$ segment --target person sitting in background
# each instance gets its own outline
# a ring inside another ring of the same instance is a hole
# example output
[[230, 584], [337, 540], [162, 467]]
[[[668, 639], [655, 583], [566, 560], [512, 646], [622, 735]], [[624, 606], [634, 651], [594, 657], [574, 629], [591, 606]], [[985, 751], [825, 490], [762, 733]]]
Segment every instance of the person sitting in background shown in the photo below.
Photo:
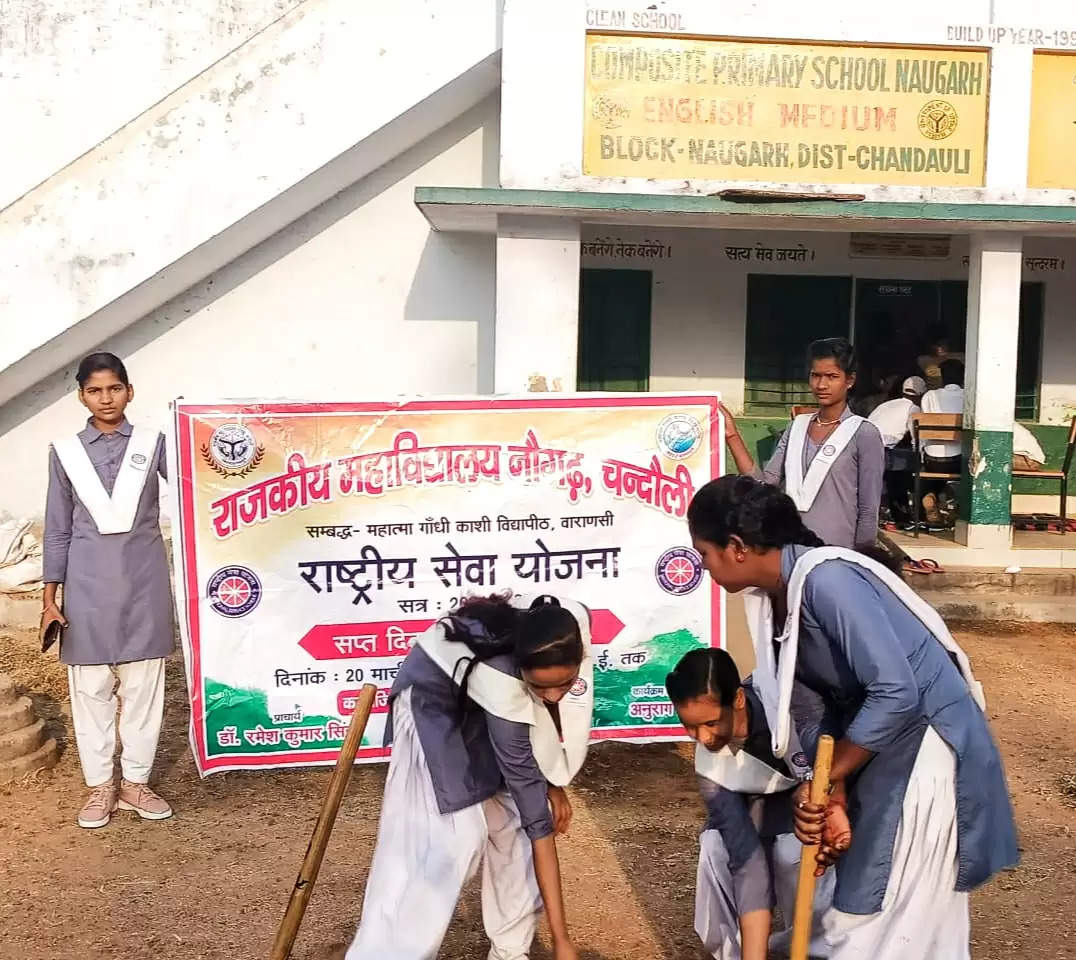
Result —
[[1013, 469], [1037, 471], [1041, 470], [1047, 459], [1040, 445], [1032, 433], [1021, 424], [1014, 422], [1013, 429]]
[[[922, 412], [928, 414], [962, 414], [964, 410], [964, 365], [959, 360], [948, 359], [939, 364], [943, 387], [926, 392], [921, 400]], [[935, 440], [925, 442], [922, 447], [922, 470], [928, 473], [948, 473], [959, 474], [962, 469], [962, 451], [960, 442], [953, 440]], [[922, 502], [928, 528], [939, 529], [943, 524], [938, 505], [938, 496], [945, 483], [935, 481], [933, 489], [925, 494]]]
[[872, 412], [868, 420], [879, 429], [885, 448], [886, 464], [883, 479], [884, 488], [883, 505], [894, 523], [905, 525], [910, 521], [909, 494], [914, 457], [910, 440], [911, 422], [912, 416], [920, 411], [919, 403], [926, 390], [926, 384], [922, 377], [913, 376], [903, 380], [901, 396], [883, 403]]
[[949, 340], [943, 336], [934, 337], [928, 353], [918, 358], [918, 365], [926, 380], [928, 388], [931, 390], [940, 389], [944, 384], [940, 366], [947, 360], [964, 361], [964, 353], [952, 351]]

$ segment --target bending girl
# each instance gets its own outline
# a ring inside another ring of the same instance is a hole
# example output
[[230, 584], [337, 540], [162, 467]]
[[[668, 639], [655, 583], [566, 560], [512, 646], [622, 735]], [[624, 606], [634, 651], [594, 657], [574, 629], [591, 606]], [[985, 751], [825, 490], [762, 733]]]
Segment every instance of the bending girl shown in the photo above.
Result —
[[[968, 892], [1017, 860], [1016, 832], [1000, 755], [987, 724], [981, 687], [974, 679], [967, 659], [935, 611], [886, 568], [857, 552], [822, 546], [787, 496], [747, 477], [724, 477], [700, 488], [687, 513], [692, 540], [712, 578], [732, 592], [743, 591], [758, 664], [754, 678], [770, 724], [774, 755], [796, 764], [800, 741], [810, 755], [820, 730], [837, 739], [831, 775], [833, 789], [826, 808], [810, 806], [805, 784], [796, 790], [796, 834], [805, 842], [822, 841], [819, 868], [838, 863], [833, 907], [824, 922], [833, 960], [912, 960], [969, 958]], [[798, 712], [792, 697], [797, 688], [820, 698], [824, 711], [820, 720]], [[846, 811], [852, 832], [836, 841], [834, 827]]]
[[567, 930], [554, 833], [567, 830], [572, 811], [563, 788], [583, 764], [589, 739], [593, 704], [593, 664], [589, 650], [589, 615], [583, 607], [543, 596], [522, 610], [501, 596], [470, 600], [421, 635], [403, 663], [391, 692], [387, 739], [393, 744], [377, 841], [359, 928], [345, 960], [435, 960], [463, 886], [482, 864], [482, 912], [491, 947], [488, 960], [524, 960], [528, 957], [543, 904], [552, 934], [554, 960], [579, 960]]

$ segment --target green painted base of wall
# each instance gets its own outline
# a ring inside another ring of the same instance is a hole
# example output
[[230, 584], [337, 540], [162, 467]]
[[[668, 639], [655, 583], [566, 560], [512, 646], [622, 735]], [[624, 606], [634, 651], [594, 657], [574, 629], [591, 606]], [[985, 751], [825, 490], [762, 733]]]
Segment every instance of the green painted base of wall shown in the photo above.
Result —
[[1007, 525], [1011, 523], [1012, 471], [1012, 434], [1008, 431], [977, 430], [964, 432], [963, 452], [966, 469], [961, 482], [960, 515], [971, 525]]

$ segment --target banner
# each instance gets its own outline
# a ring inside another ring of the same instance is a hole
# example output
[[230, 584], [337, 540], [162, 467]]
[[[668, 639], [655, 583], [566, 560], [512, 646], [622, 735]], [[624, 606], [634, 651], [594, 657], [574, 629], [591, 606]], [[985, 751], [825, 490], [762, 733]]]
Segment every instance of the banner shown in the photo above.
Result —
[[724, 443], [716, 396], [587, 394], [521, 399], [412, 400], [380, 403], [175, 403], [169, 454], [175, 501], [177, 594], [190, 694], [192, 749], [200, 772], [334, 763], [361, 685], [376, 683], [378, 698], [357, 759], [380, 761], [389, 694], [398, 669], [419, 634], [471, 595], [543, 593], [574, 599], [591, 609], [595, 663], [594, 739], [667, 740], [683, 736], [663, 687], [665, 674], [688, 648], [723, 644], [723, 600], [690, 544], [685, 515], [695, 489], [722, 472]]
[[987, 52], [965, 49], [882, 47], [587, 34], [583, 169], [586, 175], [674, 180], [697, 179], [790, 183], [876, 183], [925, 186], [981, 186], [984, 181], [989, 59]]

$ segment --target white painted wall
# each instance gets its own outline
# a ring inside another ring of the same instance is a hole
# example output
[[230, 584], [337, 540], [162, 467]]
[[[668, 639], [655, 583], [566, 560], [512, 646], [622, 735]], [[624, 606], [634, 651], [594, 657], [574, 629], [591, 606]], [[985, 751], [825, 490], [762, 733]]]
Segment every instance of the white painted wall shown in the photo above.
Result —
[[[491, 392], [495, 237], [434, 234], [412, 200], [417, 185], [489, 186], [495, 184], [498, 152], [498, 103], [493, 97], [403, 155], [352, 186], [103, 345], [126, 359], [137, 392], [131, 419], [163, 425], [173, 397], [355, 399], [411, 393], [443, 394]], [[0, 508], [31, 517], [43, 510], [46, 446], [51, 438], [80, 427], [84, 414], [73, 391], [73, 364], [67, 366], [0, 410]]]
[[27, 0], [4, 0], [0, 5], [0, 125], [8, 148], [0, 153], [0, 209], [30, 190], [258, 32], [303, 0]]
[[[584, 99], [584, 40], [587, 29], [601, 31], [623, 14], [626, 29], [672, 16], [674, 27], [647, 32], [674, 32], [688, 35], [824, 41], [858, 44], [973, 46], [952, 39], [951, 27], [1005, 26], [1006, 32], [996, 44], [987, 39], [973, 45], [991, 48], [990, 96], [986, 186], [981, 188], [935, 188], [858, 185], [811, 185], [772, 181], [736, 182], [737, 188], [782, 188], [824, 193], [855, 191], [873, 199], [1069, 203], [1074, 191], [1027, 190], [1026, 179], [1032, 49], [1050, 49], [1062, 41], [1050, 31], [1076, 32], [1071, 0], [905, 0], [898, 4], [870, 5], [858, 0], [728, 0], [717, 5], [708, 0], [628, 0], [564, 0], [556, 4], [536, 4], [521, 0], [507, 0], [505, 7], [503, 73], [502, 184], [507, 187], [650, 193], [710, 194], [728, 184], [712, 180], [652, 180], [585, 176], [581, 173]], [[1043, 28], [1046, 38], [1034, 36], [1033, 29]], [[545, 117], [557, 117], [556, 125], [543, 122]]]
[[[884, 280], [968, 280], [969, 272], [962, 259], [969, 254], [968, 237], [953, 237], [950, 258], [944, 261], [851, 259], [848, 234], [644, 228], [588, 225], [582, 234], [582, 267], [652, 270], [651, 390], [719, 390], [735, 414], [743, 409], [746, 326], [747, 275], [753, 273], [844, 276]], [[1072, 323], [1076, 294], [1076, 240], [1028, 237], [1024, 242], [1024, 258], [1059, 258], [1066, 269], [1046, 272], [1024, 266], [1022, 281], [1045, 283], [1042, 377], [1040, 420], [1045, 423], [1066, 423], [1076, 412], [1076, 324]], [[603, 237], [635, 244], [651, 239], [673, 249], [669, 258], [595, 256], [588, 245]], [[805, 263], [728, 259], [724, 247], [794, 247], [801, 242], [814, 256]], [[832, 332], [834, 336], [851, 334], [850, 326]]]

